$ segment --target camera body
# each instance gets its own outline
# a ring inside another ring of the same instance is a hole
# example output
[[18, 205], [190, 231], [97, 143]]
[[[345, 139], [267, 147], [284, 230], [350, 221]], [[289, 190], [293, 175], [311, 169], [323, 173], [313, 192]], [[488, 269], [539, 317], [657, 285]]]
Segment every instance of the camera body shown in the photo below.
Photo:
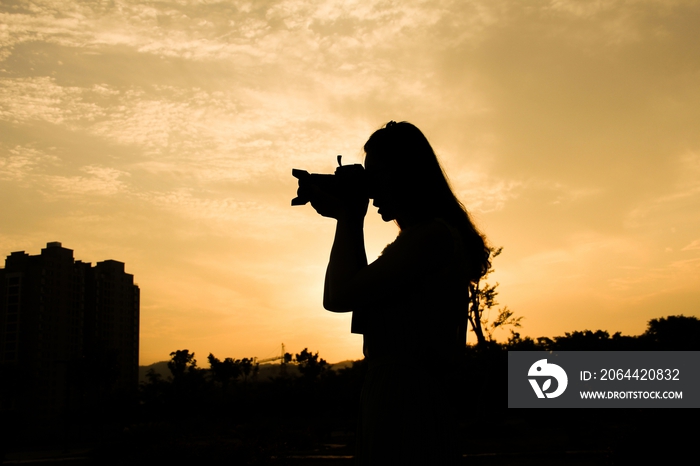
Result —
[[[364, 167], [360, 164], [356, 164], [343, 166], [341, 162], [342, 155], [337, 156], [339, 166], [336, 169], [334, 174], [321, 174], [309, 173], [305, 170], [293, 169], [291, 174], [299, 180], [299, 188], [300, 192], [304, 186], [313, 185], [317, 186], [320, 190], [330, 195], [340, 199], [356, 197], [361, 195], [367, 196], [367, 181]], [[291, 201], [291, 206], [304, 205], [311, 201], [307, 196], [299, 195]]]

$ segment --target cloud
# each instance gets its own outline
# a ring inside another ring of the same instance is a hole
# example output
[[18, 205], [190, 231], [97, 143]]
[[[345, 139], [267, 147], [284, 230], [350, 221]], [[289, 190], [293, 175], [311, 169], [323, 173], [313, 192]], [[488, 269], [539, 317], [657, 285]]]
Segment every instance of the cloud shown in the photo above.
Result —
[[[318, 143], [327, 144], [331, 137], [318, 132], [320, 120], [309, 117], [317, 113], [315, 102], [302, 96], [265, 94], [248, 90], [223, 92], [160, 86], [148, 88], [122, 89], [105, 84], [85, 88], [61, 86], [52, 77], [6, 79], [0, 80], [0, 119], [13, 123], [29, 123], [41, 121], [66, 127], [70, 131], [82, 131], [119, 145], [132, 146], [140, 150], [140, 167], [156, 174], [160, 172], [176, 172], [207, 181], [224, 179], [242, 180], [265, 173], [275, 173], [283, 167], [279, 162], [289, 159], [289, 151], [298, 159], [305, 152], [318, 150]], [[319, 138], [308, 140], [314, 132]], [[305, 130], [295, 132], [301, 125]]]
[[533, 181], [529, 184], [532, 186], [537, 186], [541, 189], [544, 189], [552, 192], [555, 197], [550, 203], [554, 205], [565, 205], [592, 198], [598, 196], [604, 192], [604, 188], [591, 186], [586, 187], [569, 185], [559, 182], [550, 181], [540, 182]]
[[[637, 228], [655, 221], [668, 222], [668, 216], [679, 210], [692, 209], [696, 207], [700, 201], [700, 156], [695, 152], [686, 152], [675, 157], [669, 165], [673, 168], [674, 180], [670, 186], [666, 186], [663, 193], [651, 199], [645, 198], [641, 203], [630, 210], [626, 218], [626, 225]], [[691, 217], [690, 221], [698, 221]], [[683, 219], [684, 224], [689, 220]]]
[[83, 101], [84, 89], [72, 86], [59, 86], [52, 77], [28, 77], [26, 78], [0, 78], [0, 119], [14, 123], [25, 123], [38, 120], [56, 124], [64, 124], [72, 127], [79, 122], [92, 121], [104, 114], [102, 109], [95, 103]]
[[199, 197], [194, 194], [192, 189], [184, 188], [176, 191], [159, 193], [155, 192], [143, 194], [143, 198], [155, 205], [184, 217], [191, 221], [211, 220], [215, 221], [234, 222], [240, 225], [248, 223], [252, 217], [257, 217], [261, 210], [265, 210], [265, 207], [254, 201], [243, 201], [232, 198], [218, 199]]
[[457, 196], [465, 205], [469, 211], [473, 211], [481, 213], [485, 213], [502, 210], [508, 201], [517, 198], [520, 194], [523, 186], [522, 182], [515, 180], [498, 179], [483, 172], [472, 170], [464, 170], [459, 172], [456, 176], [451, 177]]
[[681, 249], [684, 251], [696, 250], [700, 250], [700, 238], [694, 240], [690, 243]]
[[17, 2], [11, 7], [8, 3], [0, 12], [0, 60], [5, 59], [11, 55], [14, 47], [25, 42], [46, 41], [66, 46], [83, 46], [90, 42], [92, 37], [90, 24], [85, 15], [87, 8], [77, 2], [63, 1], [39, 1], [32, 2]]
[[59, 160], [57, 156], [32, 147], [19, 145], [9, 148], [0, 143], [0, 176], [0, 180], [11, 181], [22, 184], [26, 179], [30, 177], [40, 169], [44, 168], [48, 165], [53, 165], [57, 164]]
[[54, 193], [78, 196], [109, 196], [126, 192], [128, 190], [128, 186], [121, 178], [129, 177], [129, 173], [109, 167], [93, 166], [85, 166], [80, 169], [85, 175], [71, 176], [46, 175], [39, 180], [44, 182], [52, 188]]
[[131, 175], [127, 172], [110, 167], [95, 165], [78, 167], [79, 175], [63, 175], [58, 172], [70, 170], [69, 163], [54, 148], [47, 151], [28, 145], [18, 145], [8, 148], [0, 143], [0, 180], [11, 182], [17, 186], [41, 192], [48, 198], [54, 198], [58, 196], [108, 196], [128, 191], [128, 185], [122, 180]]

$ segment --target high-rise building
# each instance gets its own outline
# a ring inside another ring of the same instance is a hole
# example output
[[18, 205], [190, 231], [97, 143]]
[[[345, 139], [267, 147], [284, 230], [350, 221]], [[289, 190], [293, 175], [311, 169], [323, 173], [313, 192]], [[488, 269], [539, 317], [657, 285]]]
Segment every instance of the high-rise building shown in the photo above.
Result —
[[30, 412], [42, 416], [50, 416], [76, 409], [84, 409], [136, 391], [138, 386], [139, 316], [140, 289], [134, 284], [133, 275], [125, 273], [124, 263], [112, 260], [92, 264], [74, 260], [73, 251], [51, 241], [38, 255], [29, 255], [23, 251], [11, 253], [6, 259], [5, 268], [0, 270], [0, 411]]

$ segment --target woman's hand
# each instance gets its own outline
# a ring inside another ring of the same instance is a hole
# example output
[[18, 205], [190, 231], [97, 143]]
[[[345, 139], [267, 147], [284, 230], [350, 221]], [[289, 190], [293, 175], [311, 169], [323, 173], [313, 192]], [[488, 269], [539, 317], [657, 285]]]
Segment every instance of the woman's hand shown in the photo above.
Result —
[[305, 180], [299, 180], [299, 188], [297, 192], [298, 196], [309, 199], [313, 208], [322, 216], [336, 219], [355, 218], [363, 219], [366, 214], [368, 208], [369, 200], [366, 196], [354, 193], [346, 195], [341, 198], [330, 194], [320, 188], [316, 185]]

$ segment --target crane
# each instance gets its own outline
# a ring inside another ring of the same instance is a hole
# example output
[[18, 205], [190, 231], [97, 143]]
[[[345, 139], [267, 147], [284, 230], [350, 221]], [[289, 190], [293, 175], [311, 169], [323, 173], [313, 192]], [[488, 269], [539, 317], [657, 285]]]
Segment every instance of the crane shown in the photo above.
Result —
[[279, 360], [282, 362], [280, 363], [285, 363], [285, 356], [286, 352], [285, 351], [285, 347], [284, 343], [281, 343], [281, 353], [280, 355], [268, 358], [262, 359], [252, 358], [254, 359], [254, 363], [259, 363], [270, 362]]

